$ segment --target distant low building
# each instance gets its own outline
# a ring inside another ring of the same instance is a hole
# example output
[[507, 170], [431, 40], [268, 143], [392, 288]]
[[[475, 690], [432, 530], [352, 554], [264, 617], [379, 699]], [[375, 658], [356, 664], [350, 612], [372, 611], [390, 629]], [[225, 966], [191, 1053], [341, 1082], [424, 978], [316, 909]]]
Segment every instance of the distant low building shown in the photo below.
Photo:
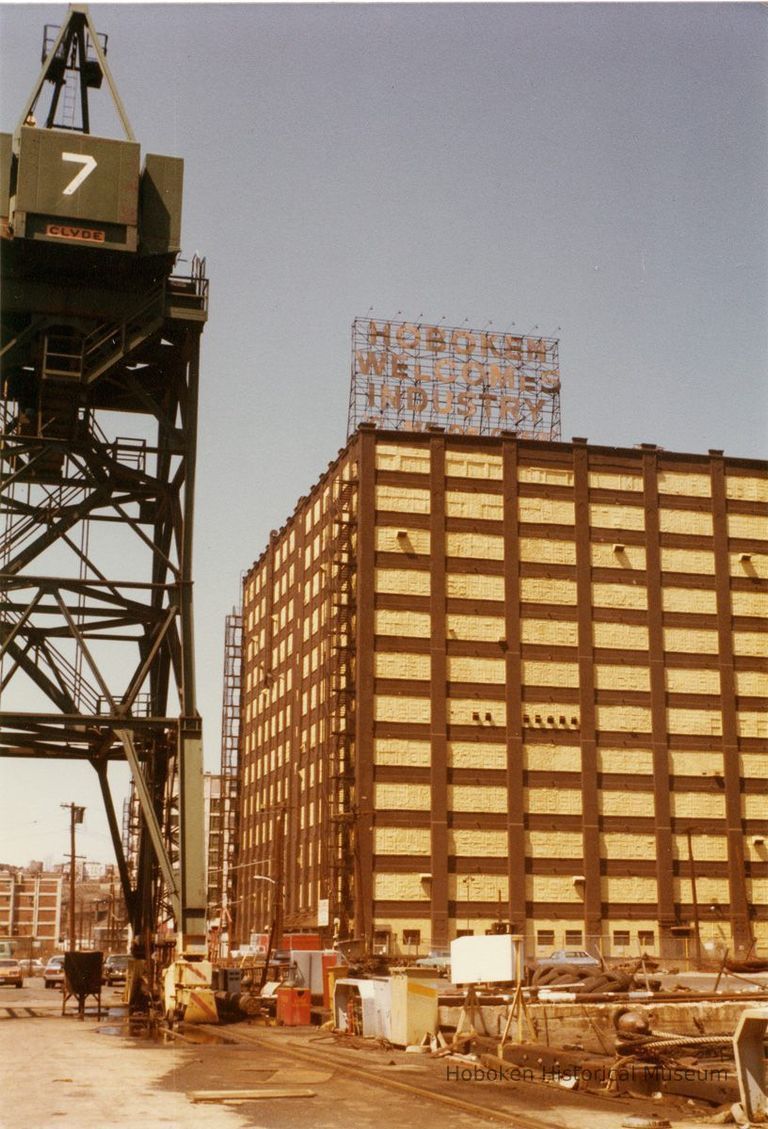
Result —
[[26, 956], [44, 956], [58, 948], [62, 922], [62, 895], [63, 879], [60, 874], [31, 871], [8, 871], [0, 872], [0, 937], [11, 939], [15, 955]]

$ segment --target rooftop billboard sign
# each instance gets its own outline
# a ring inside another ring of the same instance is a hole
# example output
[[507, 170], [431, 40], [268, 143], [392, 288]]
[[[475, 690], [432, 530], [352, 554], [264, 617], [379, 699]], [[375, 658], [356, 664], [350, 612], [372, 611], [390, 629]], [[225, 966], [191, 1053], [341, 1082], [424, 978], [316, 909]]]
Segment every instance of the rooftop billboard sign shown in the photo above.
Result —
[[516, 335], [463, 328], [367, 319], [355, 319], [352, 328], [352, 367], [348, 422], [348, 436], [366, 421], [384, 429], [418, 431], [437, 425], [449, 432], [491, 436], [514, 430], [523, 439], [560, 440], [560, 384], [558, 339]]

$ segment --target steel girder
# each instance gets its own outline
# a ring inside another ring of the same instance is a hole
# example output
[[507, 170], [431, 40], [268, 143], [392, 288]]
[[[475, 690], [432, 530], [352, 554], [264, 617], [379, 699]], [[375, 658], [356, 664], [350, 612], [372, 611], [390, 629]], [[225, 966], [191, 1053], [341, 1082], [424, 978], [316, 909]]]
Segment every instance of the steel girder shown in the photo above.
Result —
[[[207, 284], [199, 270], [195, 278], [167, 280], [162, 320], [153, 308], [152, 321], [131, 351], [115, 349], [115, 361], [93, 378], [50, 380], [40, 362], [49, 328], [45, 318], [4, 310], [3, 341], [15, 344], [2, 383], [0, 546], [0, 682], [0, 755], [90, 761], [99, 778], [133, 932], [154, 931], [161, 903], [169, 904], [186, 949], [205, 944], [205, 912], [201, 744], [194, 681], [191, 563], [200, 334], [205, 320]], [[143, 834], [133, 881], [124, 852], [107, 776], [111, 761], [128, 762], [141, 805]], [[91, 325], [82, 315], [68, 320], [56, 317], [75, 344], [99, 327], [119, 341], [119, 325]], [[135, 435], [123, 436], [129, 419]], [[178, 816], [170, 817], [177, 794]]]

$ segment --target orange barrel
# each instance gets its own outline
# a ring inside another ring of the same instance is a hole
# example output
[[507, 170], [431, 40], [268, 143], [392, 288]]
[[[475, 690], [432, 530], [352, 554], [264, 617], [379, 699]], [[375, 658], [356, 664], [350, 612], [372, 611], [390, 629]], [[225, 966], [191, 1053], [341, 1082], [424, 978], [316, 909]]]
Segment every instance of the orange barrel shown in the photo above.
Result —
[[277, 999], [276, 1016], [278, 1024], [289, 1026], [302, 1026], [311, 1024], [311, 994], [309, 989], [284, 986], [278, 988], [276, 994]]

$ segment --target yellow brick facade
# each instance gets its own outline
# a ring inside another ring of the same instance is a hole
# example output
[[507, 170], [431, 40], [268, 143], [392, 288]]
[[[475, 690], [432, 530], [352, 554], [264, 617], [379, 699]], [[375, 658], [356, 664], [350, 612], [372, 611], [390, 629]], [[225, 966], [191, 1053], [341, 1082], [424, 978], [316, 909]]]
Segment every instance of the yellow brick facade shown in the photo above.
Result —
[[487, 560], [503, 560], [504, 552], [503, 537], [490, 534], [472, 533], [458, 533], [449, 531], [446, 535], [446, 555], [449, 557], [467, 558]]
[[507, 758], [506, 746], [502, 744], [491, 744], [483, 742], [471, 742], [449, 741], [447, 751], [447, 761], [449, 766], [454, 768], [493, 769], [500, 770], [506, 768]]
[[658, 485], [659, 493], [680, 496], [707, 498], [711, 496], [711, 476], [700, 474], [688, 474], [668, 471], [658, 474]]
[[392, 593], [417, 596], [430, 594], [430, 578], [429, 573], [425, 571], [389, 569], [377, 569], [375, 577], [376, 591], [384, 593]]
[[[290, 911], [308, 924], [333, 885], [325, 842], [337, 835], [328, 796], [339, 776], [337, 733], [351, 718], [349, 821], [366, 903], [346, 906], [350, 928], [368, 928], [394, 952], [427, 951], [461, 930], [489, 928], [499, 911], [526, 932], [530, 953], [583, 944], [608, 954], [683, 954], [670, 926], [691, 920], [693, 895], [689, 843], [696, 863], [702, 940], [743, 948], [746, 932], [768, 947], [768, 855], [758, 833], [768, 807], [768, 646], [764, 629], [768, 603], [768, 475], [761, 465], [717, 458], [435, 435], [360, 433], [246, 577], [242, 827], [251, 858], [271, 857], [275, 809], [289, 812]], [[341, 482], [352, 484], [361, 503], [351, 503], [355, 580], [345, 595], [354, 611], [345, 635], [334, 629], [342, 572], [334, 552]], [[344, 645], [352, 648], [353, 696], [342, 711], [331, 658]], [[743, 884], [736, 889], [728, 852], [741, 835]], [[736, 782], [740, 823], [729, 830]], [[740, 897], [749, 911], [737, 921]]]
[[375, 532], [375, 545], [377, 551], [402, 554], [411, 553], [424, 557], [428, 557], [430, 552], [430, 532], [420, 528], [411, 528], [404, 522], [399, 528], [377, 526]]
[[450, 681], [461, 682], [473, 682], [481, 684], [504, 684], [506, 680], [506, 668], [503, 660], [471, 657], [456, 657], [448, 657], [448, 676]]
[[407, 679], [413, 681], [428, 681], [431, 675], [431, 667], [429, 656], [396, 652], [378, 652], [375, 657], [375, 676], [382, 679]]
[[454, 491], [447, 491], [445, 498], [446, 513], [449, 517], [486, 520], [501, 520], [503, 515], [503, 500], [501, 494], [470, 493]]
[[428, 514], [430, 507], [430, 494], [428, 489], [414, 488], [401, 488], [386, 486], [377, 486], [375, 498], [376, 508], [381, 510], [407, 513]]
[[528, 685], [547, 686], [563, 686], [571, 688], [578, 687], [579, 681], [578, 665], [574, 663], [528, 661], [522, 663], [523, 682]]
[[504, 636], [505, 626], [504, 618], [498, 616], [459, 614], [447, 614], [446, 619], [446, 631], [449, 638], [465, 640], [497, 642]]
[[446, 591], [449, 598], [502, 601], [504, 597], [504, 577], [466, 574], [455, 574], [449, 573], [446, 578]]
[[430, 765], [430, 746], [428, 741], [411, 740], [392, 738], [377, 738], [374, 743], [374, 756], [376, 764], [387, 765], [401, 765], [405, 767], [422, 767]]
[[647, 667], [633, 666], [621, 666], [601, 664], [596, 664], [594, 669], [595, 673], [595, 684], [599, 690], [619, 690], [650, 691], [650, 672]]
[[524, 745], [523, 752], [523, 763], [528, 770], [560, 773], [571, 772], [581, 772], [581, 752], [579, 748], [571, 746], [547, 745]]

